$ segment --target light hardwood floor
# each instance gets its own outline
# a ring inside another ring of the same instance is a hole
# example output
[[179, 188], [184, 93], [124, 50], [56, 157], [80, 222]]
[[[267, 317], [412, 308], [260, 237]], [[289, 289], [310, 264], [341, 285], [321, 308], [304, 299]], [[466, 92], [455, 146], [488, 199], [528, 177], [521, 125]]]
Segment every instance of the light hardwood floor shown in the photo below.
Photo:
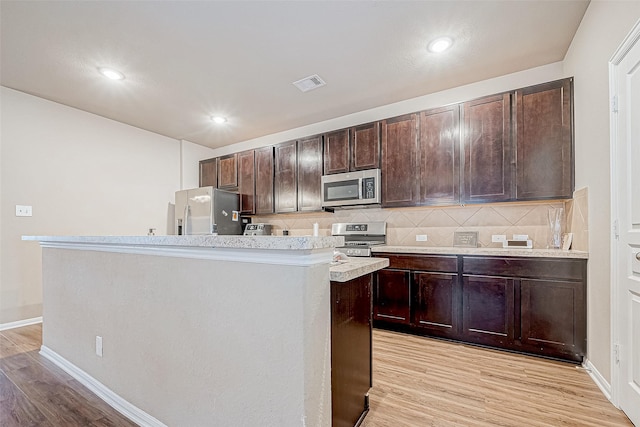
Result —
[[533, 426], [578, 426], [583, 427], [632, 426], [627, 417], [607, 400], [584, 369], [572, 364], [421, 337], [374, 329], [373, 352], [374, 356], [373, 387], [370, 392], [370, 410], [362, 427], [465, 426]]
[[[374, 334], [374, 386], [370, 393], [371, 409], [362, 427], [493, 426], [586, 426], [632, 426], [628, 419], [605, 398], [584, 370], [574, 365], [375, 329]], [[37, 353], [41, 343], [41, 325], [0, 332], [0, 423], [1, 427], [44, 426], [62, 427], [83, 426], [116, 426], [129, 427], [135, 425], [103, 402], [75, 380]]]

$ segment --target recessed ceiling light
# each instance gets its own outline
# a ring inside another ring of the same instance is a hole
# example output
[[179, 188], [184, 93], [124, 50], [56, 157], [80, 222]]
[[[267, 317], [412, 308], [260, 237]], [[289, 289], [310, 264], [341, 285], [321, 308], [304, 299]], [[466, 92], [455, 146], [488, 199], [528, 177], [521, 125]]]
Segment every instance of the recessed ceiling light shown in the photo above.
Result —
[[103, 67], [99, 67], [98, 70], [103, 76], [109, 79], [114, 80], [124, 80], [125, 78], [124, 74], [116, 70], [109, 68]]
[[451, 47], [453, 43], [452, 39], [448, 37], [442, 37], [435, 39], [429, 43], [428, 48], [429, 51], [435, 53], [439, 53], [444, 51]]
[[227, 122], [227, 118], [226, 117], [218, 116], [212, 116], [211, 119], [214, 123], [219, 124], [223, 124]]

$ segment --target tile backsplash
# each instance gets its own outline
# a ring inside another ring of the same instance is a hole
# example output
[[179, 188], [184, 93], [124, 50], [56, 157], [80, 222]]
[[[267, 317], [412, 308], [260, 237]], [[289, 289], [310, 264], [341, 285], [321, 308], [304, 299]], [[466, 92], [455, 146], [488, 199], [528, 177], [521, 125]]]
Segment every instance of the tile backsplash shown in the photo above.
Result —
[[[282, 235], [283, 230], [289, 230], [290, 235], [311, 235], [314, 222], [319, 224], [320, 235], [330, 235], [331, 224], [337, 222], [387, 221], [387, 245], [447, 247], [453, 246], [454, 231], [478, 231], [479, 247], [500, 247], [502, 243], [491, 243], [492, 234], [504, 234], [510, 239], [513, 234], [527, 234], [533, 242], [535, 248], [546, 248], [548, 244], [549, 230], [548, 210], [552, 208], [563, 208], [566, 216], [566, 231], [574, 232], [574, 249], [588, 250], [587, 196], [586, 188], [577, 192], [573, 201], [526, 202], [440, 207], [382, 208], [349, 209], [337, 210], [333, 213], [320, 212], [255, 216], [252, 222], [263, 222], [272, 224], [275, 235]], [[416, 242], [416, 235], [427, 235], [427, 241]]]

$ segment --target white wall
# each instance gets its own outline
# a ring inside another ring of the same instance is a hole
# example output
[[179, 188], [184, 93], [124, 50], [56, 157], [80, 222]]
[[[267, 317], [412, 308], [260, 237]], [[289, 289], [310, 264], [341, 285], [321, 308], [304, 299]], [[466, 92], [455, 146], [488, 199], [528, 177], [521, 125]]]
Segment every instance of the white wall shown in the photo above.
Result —
[[589, 187], [589, 242], [590, 254], [588, 286], [588, 358], [607, 382], [611, 381], [612, 363], [611, 359], [610, 260], [610, 238], [611, 234], [610, 201], [610, 161], [608, 61], [640, 16], [640, 2], [616, 1], [592, 1], [586, 13], [564, 60], [564, 73], [575, 76], [574, 86], [575, 90], [574, 104], [576, 153], [576, 188]]
[[[274, 257], [266, 257], [264, 251], [254, 250], [240, 256], [236, 250], [220, 249], [206, 254], [212, 259], [187, 258], [195, 253], [190, 248], [167, 257], [166, 246], [162, 252], [157, 248], [145, 254], [116, 253], [74, 249], [44, 248], [45, 298], [43, 345], [93, 377], [110, 390], [168, 426], [222, 426], [325, 427], [331, 425], [331, 330], [329, 272], [327, 266], [332, 250], [285, 251]], [[103, 358], [95, 355], [95, 335], [103, 337]], [[283, 264], [263, 263], [267, 258]]]
[[214, 150], [210, 148], [182, 140], [180, 145], [181, 147], [181, 189], [195, 188], [199, 186], [199, 161], [215, 157]]
[[[21, 235], [145, 235], [149, 228], [156, 228], [158, 233], [166, 235], [169, 204], [173, 202], [174, 194], [180, 187], [180, 142], [21, 92], [1, 87], [1, 154], [0, 182], [1, 186], [0, 227], [0, 324], [41, 316], [42, 305], [41, 268], [41, 251], [37, 243], [21, 241]], [[33, 217], [15, 217], [15, 204], [33, 205]]]

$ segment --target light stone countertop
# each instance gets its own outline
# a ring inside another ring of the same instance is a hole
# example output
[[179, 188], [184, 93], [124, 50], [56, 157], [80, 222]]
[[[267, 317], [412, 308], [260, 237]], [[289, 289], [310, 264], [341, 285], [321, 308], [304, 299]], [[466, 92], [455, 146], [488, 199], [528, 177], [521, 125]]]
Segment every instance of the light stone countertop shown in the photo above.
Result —
[[330, 266], [330, 281], [345, 282], [382, 269], [389, 265], [389, 260], [385, 258], [357, 257], [348, 257], [348, 260], [344, 261], [339, 261], [335, 265], [333, 262]]
[[173, 235], [164, 235], [160, 236], [22, 236], [22, 240], [56, 243], [135, 246], [158, 247], [186, 247], [248, 249], [299, 250], [309, 250], [333, 248], [344, 245], [344, 238], [325, 236], [316, 237], [308, 236], [276, 236], [202, 235], [177, 236]]
[[380, 245], [371, 248], [374, 255], [377, 253], [396, 253], [419, 254], [456, 255], [504, 256], [521, 257], [567, 258], [584, 259], [588, 259], [588, 252], [569, 250], [569, 251], [549, 249], [526, 249], [504, 248], [473, 248], [451, 247], [432, 247], [410, 246], [394, 246]]

